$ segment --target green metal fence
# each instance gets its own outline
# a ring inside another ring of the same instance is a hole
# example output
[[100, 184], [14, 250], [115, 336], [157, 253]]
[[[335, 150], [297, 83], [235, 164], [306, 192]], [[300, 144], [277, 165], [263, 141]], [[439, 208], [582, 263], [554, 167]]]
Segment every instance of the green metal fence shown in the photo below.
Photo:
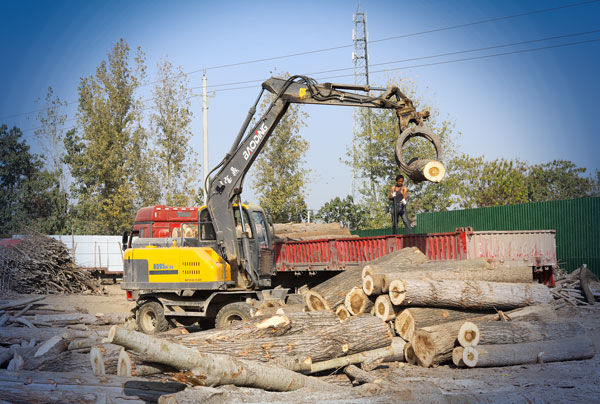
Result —
[[[417, 226], [414, 233], [451, 232], [460, 227], [472, 227], [475, 231], [494, 230], [556, 230], [557, 257], [561, 267], [571, 272], [585, 262], [596, 275], [600, 277], [600, 198], [596, 197], [534, 203], [443, 212], [421, 214], [417, 215]], [[391, 228], [385, 229], [366, 230], [352, 232], [362, 237], [391, 234]]]

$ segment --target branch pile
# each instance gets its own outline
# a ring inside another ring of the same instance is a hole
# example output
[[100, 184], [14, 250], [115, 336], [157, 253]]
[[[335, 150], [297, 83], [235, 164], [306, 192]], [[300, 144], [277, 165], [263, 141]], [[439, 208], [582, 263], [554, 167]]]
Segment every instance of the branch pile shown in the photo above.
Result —
[[555, 287], [550, 290], [555, 300], [555, 308], [560, 308], [568, 305], [573, 306], [577, 306], [581, 305], [586, 306], [595, 304], [596, 300], [600, 300], [600, 284], [597, 277], [584, 265], [571, 273], [562, 275], [557, 278]]
[[69, 251], [63, 243], [50, 237], [39, 234], [30, 234], [21, 239], [15, 239], [5, 245], [0, 245], [0, 274], [2, 281], [2, 289], [25, 294], [55, 294], [62, 293], [69, 294], [87, 291], [96, 291], [100, 286], [98, 281], [94, 280], [89, 273], [77, 269]]

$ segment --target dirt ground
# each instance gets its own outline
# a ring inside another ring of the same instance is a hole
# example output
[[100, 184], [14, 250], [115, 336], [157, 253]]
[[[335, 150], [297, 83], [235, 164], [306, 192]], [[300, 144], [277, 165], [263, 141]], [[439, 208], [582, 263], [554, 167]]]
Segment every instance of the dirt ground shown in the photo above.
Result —
[[[255, 389], [226, 386], [215, 388], [196, 388], [194, 399], [206, 403], [284, 403], [288, 402], [311, 403], [387, 403], [392, 402], [421, 403], [588, 403], [600, 401], [600, 354], [589, 360], [483, 369], [459, 369], [446, 365], [437, 368], [427, 369], [402, 363], [395, 363], [380, 366], [372, 372], [384, 381], [384, 386], [371, 384], [346, 390], [342, 392], [313, 392], [302, 390], [286, 393], [273, 393]], [[45, 303], [68, 308], [81, 308], [92, 314], [101, 313], [129, 313], [134, 306], [134, 302], [128, 302], [119, 285], [105, 285], [105, 295], [47, 295]], [[576, 320], [583, 324], [596, 347], [596, 352], [600, 352], [600, 303], [593, 307], [565, 308], [559, 310], [559, 318], [566, 320]], [[346, 375], [340, 374], [326, 377], [329, 382], [350, 386]], [[12, 300], [23, 296], [6, 296], [0, 296], [1, 301]]]

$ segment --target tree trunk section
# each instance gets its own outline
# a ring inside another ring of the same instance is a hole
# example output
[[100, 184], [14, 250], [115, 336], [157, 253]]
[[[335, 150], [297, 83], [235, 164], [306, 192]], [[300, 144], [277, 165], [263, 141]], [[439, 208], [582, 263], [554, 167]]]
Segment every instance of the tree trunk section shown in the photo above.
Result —
[[89, 356], [93, 374], [97, 376], [110, 374], [111, 375], [117, 375], [119, 354], [122, 348], [120, 346], [112, 344], [103, 344], [101, 345], [97, 345], [91, 348]]
[[452, 360], [453, 364], [457, 367], [464, 367], [466, 366], [463, 360], [464, 347], [460, 346], [461, 347], [455, 347], [452, 352]]
[[586, 300], [588, 304], [593, 305], [595, 304], [595, 299], [594, 295], [590, 289], [590, 282], [597, 279], [593, 273], [589, 270], [585, 264], [581, 268], [579, 275], [580, 284], [583, 291], [585, 295]]
[[335, 313], [338, 318], [340, 321], [344, 321], [350, 317], [351, 315], [348, 310], [344, 305], [340, 305], [335, 309]]
[[390, 299], [388, 295], [381, 295], [376, 298], [374, 305], [375, 316], [380, 317], [384, 322], [390, 321], [395, 319], [397, 315], [402, 309], [392, 304]]
[[472, 318], [495, 313], [492, 311], [484, 311], [462, 310], [439, 308], [430, 308], [412, 307], [401, 310], [396, 316], [394, 320], [394, 328], [397, 335], [408, 341], [412, 341], [416, 329], [442, 324], [444, 323]]
[[109, 375], [100, 377], [76, 372], [53, 372], [25, 371], [13, 372], [5, 370], [0, 370], [0, 390], [2, 394], [1, 400], [13, 403], [47, 403], [51, 402], [92, 404], [101, 403], [116, 403], [126, 401], [133, 404], [152, 402], [157, 402], [161, 395], [173, 393], [184, 389], [185, 385], [178, 383], [158, 383], [136, 378], [125, 378]]
[[361, 267], [350, 268], [339, 274], [318, 285], [312, 289], [306, 292], [304, 296], [306, 305], [310, 311], [320, 310], [331, 311], [340, 304], [344, 304], [346, 296], [353, 287], [361, 287], [362, 283], [361, 272]]
[[353, 287], [347, 294], [345, 299], [344, 304], [348, 311], [352, 315], [356, 315], [367, 312], [373, 307], [373, 302], [370, 300], [361, 287]]
[[[411, 343], [420, 366], [428, 367], [442, 363], [451, 359], [453, 349], [457, 343], [457, 338], [458, 332], [464, 321], [460, 320], [423, 328], [416, 331]], [[553, 312], [550, 305], [539, 305], [511, 311], [507, 313], [501, 313], [476, 317], [470, 321], [497, 321], [503, 316], [515, 320], [532, 320], [543, 321], [551, 316], [548, 314]]]
[[319, 391], [327, 391], [336, 390], [336, 386], [325, 383], [317, 379], [302, 375], [295, 372], [254, 362], [242, 360], [225, 355], [220, 355], [201, 353], [193, 349], [143, 334], [113, 326], [110, 331], [108, 338], [110, 342], [123, 346], [127, 349], [134, 349], [146, 357], [147, 361], [160, 363], [182, 370], [190, 370], [193, 376], [192, 380], [196, 385], [214, 386], [228, 384], [245, 387], [255, 387], [275, 391], [290, 391], [305, 387]]
[[182, 335], [170, 336], [174, 342], [183, 343], [198, 341], [214, 340], [231, 341], [243, 341], [247, 339], [256, 339], [286, 335], [300, 334], [315, 329], [325, 328], [339, 324], [339, 319], [334, 313], [317, 311], [315, 312], [296, 312], [283, 315], [279, 315], [256, 317], [240, 322], [229, 325], [223, 328], [197, 332]]
[[554, 340], [548, 340], [515, 344], [491, 345], [480, 345], [473, 347], [465, 347], [463, 354], [463, 360], [466, 365], [470, 367], [496, 367], [548, 362], [552, 362], [572, 360], [580, 360], [593, 358], [595, 354], [595, 350], [593, 342], [585, 335], [572, 338], [565, 338]]
[[392, 303], [405, 306], [410, 305], [432, 307], [452, 307], [466, 309], [488, 310], [493, 309], [501, 310], [510, 309], [537, 304], [551, 303], [553, 299], [548, 287], [538, 283], [522, 284], [476, 281], [461, 281], [457, 280], [437, 281], [406, 279], [401, 280], [397, 279], [390, 284], [389, 293]]
[[393, 338], [391, 345], [387, 347], [366, 351], [321, 362], [313, 363], [310, 369], [310, 373], [315, 373], [327, 370], [338, 368], [352, 364], [371, 362], [382, 359], [385, 361], [404, 361], [404, 350], [405, 342], [399, 338]]
[[389, 272], [395, 272], [402, 269], [403, 267], [425, 263], [429, 260], [425, 254], [416, 247], [408, 247], [390, 253], [380, 257], [366, 264], [361, 271], [361, 278], [367, 275], [379, 274]]
[[[435, 280], [440, 281], [452, 280], [473, 281], [499, 282], [510, 283], [532, 283], [533, 277], [531, 268], [527, 266], [511, 267], [501, 267], [494, 269], [475, 268], [461, 269], [457, 267], [453, 269], [427, 270], [420, 269], [396, 273], [388, 273], [380, 275], [374, 275], [378, 280], [373, 280], [375, 291], [380, 289], [384, 292], [388, 292], [391, 283], [397, 279]], [[367, 281], [363, 278], [363, 288]]]
[[310, 357], [313, 363], [368, 350], [389, 346], [391, 342], [392, 335], [387, 325], [378, 318], [370, 315], [363, 315], [351, 317], [343, 322], [339, 322], [333, 313], [329, 314], [336, 318], [336, 324], [328, 327], [313, 327], [302, 333], [261, 338], [231, 338], [205, 339], [189, 338], [194, 334], [169, 339], [202, 353], [225, 354], [243, 359], [266, 362], [288, 358], [302, 358]]
[[407, 176], [415, 182], [430, 181], [430, 182], [439, 183], [445, 175], [446, 171], [444, 165], [438, 160], [420, 159], [414, 161], [407, 166], [404, 170]]
[[570, 322], [551, 322], [553, 323], [520, 321], [510, 322], [496, 322], [466, 321], [460, 328], [457, 338], [462, 347], [481, 345], [510, 344], [514, 344], [564, 338], [573, 338], [585, 334], [585, 328], [578, 323]]
[[417, 365], [417, 359], [412, 344], [409, 342], [407, 342], [404, 347], [404, 357], [407, 363], [411, 364], [412, 365]]

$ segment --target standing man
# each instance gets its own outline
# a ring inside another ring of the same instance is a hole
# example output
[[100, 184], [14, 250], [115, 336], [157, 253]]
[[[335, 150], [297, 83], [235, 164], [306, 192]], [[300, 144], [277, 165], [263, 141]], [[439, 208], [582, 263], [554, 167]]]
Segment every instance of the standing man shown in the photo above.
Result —
[[396, 184], [392, 187], [388, 198], [393, 201], [392, 217], [393, 233], [397, 234], [398, 217], [401, 217], [407, 232], [407, 234], [412, 234], [412, 228], [411, 228], [406, 209], [407, 188], [404, 184], [404, 175], [396, 175]]

